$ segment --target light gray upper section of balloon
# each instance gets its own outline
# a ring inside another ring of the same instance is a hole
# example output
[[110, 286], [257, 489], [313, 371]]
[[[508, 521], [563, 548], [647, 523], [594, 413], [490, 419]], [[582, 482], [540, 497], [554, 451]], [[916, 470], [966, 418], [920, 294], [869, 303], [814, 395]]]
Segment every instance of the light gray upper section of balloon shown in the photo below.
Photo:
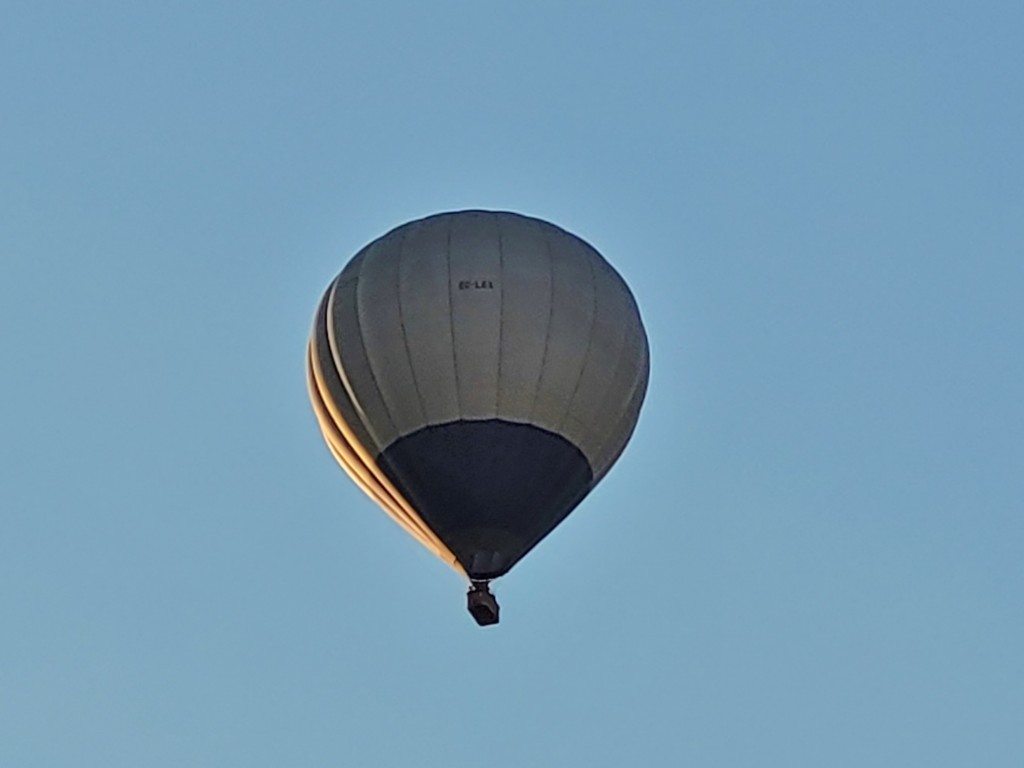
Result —
[[468, 211], [434, 216], [398, 227], [367, 246], [349, 263], [328, 291], [325, 322], [313, 334], [321, 358], [333, 359], [345, 398], [344, 411], [360, 421], [357, 432], [368, 437], [370, 453], [377, 455], [397, 439], [429, 425], [496, 418], [535, 425], [566, 437], [584, 453], [598, 478], [605, 473], [624, 448], [635, 425], [646, 388], [649, 366], [647, 340], [635, 301], [621, 277], [592, 247], [573, 235], [540, 220], [505, 212]]

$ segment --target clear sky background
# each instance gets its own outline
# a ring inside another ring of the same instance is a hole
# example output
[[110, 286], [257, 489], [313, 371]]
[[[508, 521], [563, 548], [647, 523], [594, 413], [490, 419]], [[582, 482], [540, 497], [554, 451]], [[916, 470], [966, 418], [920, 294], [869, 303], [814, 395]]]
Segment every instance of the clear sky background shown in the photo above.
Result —
[[[10, 768], [348, 766], [903, 766], [1024, 766], [1024, 7], [1019, 2], [668, 2], [54, 3], [7, 0], [0, 9], [0, 767]], [[323, 446], [304, 391], [304, 346], [321, 290], [363, 244], [410, 218], [466, 207], [509, 209], [546, 218], [588, 239], [620, 270], [638, 296], [652, 345], [652, 380], [641, 423], [621, 462], [570, 519], [497, 585], [503, 624], [482, 631], [467, 616], [461, 580], [407, 537], [349, 483]]]

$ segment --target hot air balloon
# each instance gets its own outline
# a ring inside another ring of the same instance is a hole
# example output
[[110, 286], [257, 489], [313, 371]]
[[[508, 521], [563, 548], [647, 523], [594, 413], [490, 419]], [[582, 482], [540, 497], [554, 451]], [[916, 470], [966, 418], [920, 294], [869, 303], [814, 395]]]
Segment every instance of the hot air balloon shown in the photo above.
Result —
[[360, 250], [327, 289], [317, 311], [308, 347], [308, 390], [321, 431], [332, 454], [356, 484], [413, 537], [469, 580], [468, 609], [480, 625], [497, 624], [499, 613], [489, 582], [507, 573], [581, 502], [616, 462], [635, 428], [649, 378], [649, 347], [635, 299], [617, 271], [590, 244], [550, 223], [516, 213], [471, 210], [438, 214], [397, 227]]

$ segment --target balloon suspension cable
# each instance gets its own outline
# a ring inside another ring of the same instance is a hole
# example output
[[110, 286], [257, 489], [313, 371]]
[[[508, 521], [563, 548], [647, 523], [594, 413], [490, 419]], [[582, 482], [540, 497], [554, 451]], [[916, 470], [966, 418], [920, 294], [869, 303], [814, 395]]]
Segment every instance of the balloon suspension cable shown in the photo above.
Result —
[[467, 596], [468, 610], [473, 617], [480, 626], [488, 626], [499, 623], [499, 606], [494, 596], [489, 589], [490, 580], [473, 580]]

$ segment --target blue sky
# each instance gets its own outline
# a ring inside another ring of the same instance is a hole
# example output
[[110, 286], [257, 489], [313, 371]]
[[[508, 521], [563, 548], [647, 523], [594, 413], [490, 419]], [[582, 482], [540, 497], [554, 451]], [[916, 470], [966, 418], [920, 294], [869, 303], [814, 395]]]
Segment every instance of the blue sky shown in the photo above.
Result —
[[[707, 766], [1024, 765], [1024, 304], [1023, 8], [1017, 3], [487, 2], [68, 4], [10, 1], [0, 14], [0, 568], [0, 766], [476, 766], [657, 764]], [[461, 582], [384, 517], [331, 463], [306, 400], [302, 354], [316, 303], [325, 285], [361, 245], [410, 218], [462, 207], [504, 208], [546, 218], [590, 240], [627, 278], [641, 305], [652, 347], [652, 383], [639, 427], [623, 459], [581, 508], [497, 586], [503, 624], [480, 631], [465, 613]]]

